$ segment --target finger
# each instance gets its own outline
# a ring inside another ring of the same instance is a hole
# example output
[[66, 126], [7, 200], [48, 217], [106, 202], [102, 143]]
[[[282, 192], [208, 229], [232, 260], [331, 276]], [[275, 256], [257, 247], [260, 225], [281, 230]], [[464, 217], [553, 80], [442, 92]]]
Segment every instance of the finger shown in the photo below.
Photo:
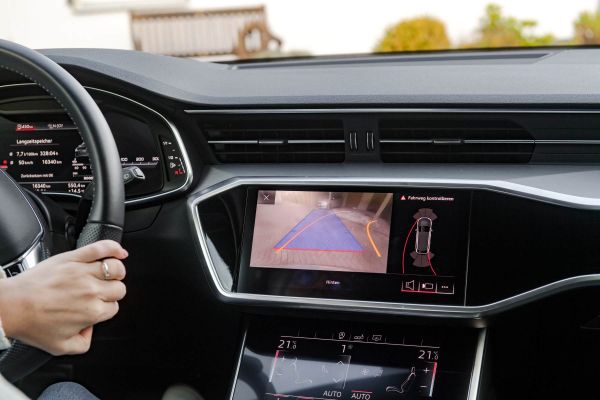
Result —
[[110, 319], [114, 317], [118, 313], [119, 309], [119, 305], [117, 301], [110, 302], [106, 302], [102, 301], [100, 305], [99, 304], [100, 311], [96, 319], [96, 323], [102, 322]]
[[115, 302], [120, 300], [124, 298], [126, 294], [126, 286], [122, 282], [118, 281], [105, 281], [99, 283], [100, 287], [99, 291], [99, 295], [100, 299], [106, 302]]
[[71, 261], [86, 262], [91, 262], [107, 258], [125, 259], [128, 255], [127, 251], [123, 249], [119, 243], [111, 240], [102, 240], [72, 251], [61, 254], [61, 258], [66, 258]]
[[[85, 267], [89, 273], [98, 279], [103, 280], [123, 280], [126, 274], [126, 270], [124, 264], [119, 260], [114, 258], [110, 258], [104, 260], [86, 264]], [[105, 267], [102, 263], [106, 263], [107, 271], [105, 271]]]
[[54, 348], [50, 349], [50, 353], [55, 356], [65, 355], [69, 355], [82, 354], [87, 352], [91, 346], [91, 342], [93, 330], [92, 326], [85, 328], [77, 334], [62, 342]]
[[67, 354], [81, 354], [85, 353], [90, 349], [91, 345], [92, 335], [93, 331], [93, 327], [91, 326], [82, 330], [81, 332], [70, 339], [68, 345], [69, 349]]
[[90, 327], [85, 328], [79, 333], [82, 337], [87, 338], [89, 338], [91, 341], [93, 330], [93, 326], [88, 326]]

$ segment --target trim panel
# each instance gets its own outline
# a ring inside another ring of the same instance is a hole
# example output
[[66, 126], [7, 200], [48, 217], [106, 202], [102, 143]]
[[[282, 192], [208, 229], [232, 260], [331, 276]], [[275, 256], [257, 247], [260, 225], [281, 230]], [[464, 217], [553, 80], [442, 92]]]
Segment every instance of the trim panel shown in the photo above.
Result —
[[243, 329], [243, 333], [240, 347], [238, 356], [236, 362], [235, 371], [233, 379], [231, 386], [230, 393], [226, 399], [233, 400], [240, 368], [246, 343], [248, 328], [248, 324], [246, 321]]
[[[198, 204], [228, 190], [241, 186], [251, 185], [312, 186], [323, 184], [330, 186], [368, 186], [461, 188], [487, 190], [559, 204], [581, 208], [600, 209], [600, 199], [583, 199], [508, 182], [496, 181], [451, 180], [408, 180], [404, 179], [382, 180], [359, 178], [256, 178], [244, 178], [240, 177], [219, 183], [190, 198], [188, 202], [188, 209], [196, 231], [196, 238], [213, 286], [222, 301], [247, 306], [291, 307], [353, 312], [385, 313], [400, 315], [470, 319], [479, 319], [504, 312], [559, 293], [578, 288], [600, 286], [600, 274], [593, 274], [576, 276], [553, 282], [496, 302], [478, 306], [456, 306], [333, 299], [282, 296], [233, 292], [223, 285], [210, 255], [209, 249], [200, 219]], [[576, 203], [579, 199], [584, 203]]]
[[248, 114], [342, 114], [346, 113], [357, 114], [367, 114], [371, 113], [378, 114], [409, 113], [476, 113], [489, 114], [502, 113], [525, 114], [599, 114], [600, 110], [582, 109], [567, 110], [565, 109], [521, 109], [499, 108], [476, 108], [471, 108], [271, 108], [227, 108], [205, 109], [186, 109], [185, 112], [189, 114], [235, 115]]
[[479, 396], [481, 373], [482, 375], [483, 362], [485, 349], [487, 329], [483, 328], [479, 334], [476, 352], [474, 362], [469, 389], [467, 400], [478, 400]]
[[122, 99], [138, 106], [158, 116], [167, 126], [172, 133], [180, 150], [187, 173], [186, 179], [180, 187], [168, 191], [146, 196], [142, 196], [125, 201], [125, 205], [144, 203], [165, 197], [180, 192], [187, 190], [191, 185], [193, 178], [193, 174], [191, 165], [187, 151], [180, 134], [175, 125], [167, 118], [157, 111], [143, 104], [124, 96], [106, 90], [88, 86], [84, 86], [89, 92], [89, 90], [110, 95]]

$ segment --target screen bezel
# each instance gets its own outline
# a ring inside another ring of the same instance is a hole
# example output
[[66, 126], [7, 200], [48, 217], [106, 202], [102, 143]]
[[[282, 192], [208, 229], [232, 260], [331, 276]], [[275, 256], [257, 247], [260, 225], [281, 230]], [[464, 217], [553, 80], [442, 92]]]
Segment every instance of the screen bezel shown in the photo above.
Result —
[[[381, 290], [371, 289], [397, 283], [402, 277], [401, 275], [376, 273], [327, 271], [250, 267], [250, 262], [258, 196], [259, 190], [362, 192], [398, 194], [399, 188], [389, 187], [370, 187], [274, 185], [246, 186], [246, 204], [237, 278], [235, 282], [235, 290], [242, 293], [298, 297], [403, 303], [452, 305], [461, 306], [465, 305], [466, 282], [468, 267], [468, 251], [470, 232], [470, 214], [472, 199], [472, 191], [467, 189], [429, 188], [402, 188], [402, 192], [415, 191], [421, 193], [433, 191], [437, 194], [460, 194], [465, 200], [464, 246], [462, 250], [463, 267], [457, 266], [455, 278], [455, 290], [453, 295], [435, 295], [420, 293], [407, 293], [399, 290], [391, 294]], [[292, 289], [288, 284], [295, 275], [312, 276], [324, 280], [331, 280], [342, 282], [339, 290], [321, 289], [296, 287]], [[273, 285], [273, 281], [285, 282], [285, 284]], [[391, 220], [394, 221], [394, 207]]]

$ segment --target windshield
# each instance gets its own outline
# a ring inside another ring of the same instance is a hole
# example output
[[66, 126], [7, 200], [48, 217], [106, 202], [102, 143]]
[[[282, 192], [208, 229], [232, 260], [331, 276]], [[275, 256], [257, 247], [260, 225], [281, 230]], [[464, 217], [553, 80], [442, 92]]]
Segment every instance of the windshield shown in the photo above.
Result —
[[264, 0], [260, 2], [249, 0], [1, 0], [0, 5], [0, 38], [11, 40], [33, 48], [82, 47], [129, 49], [173, 56], [219, 61], [349, 54], [362, 54], [490, 48], [526, 48], [540, 46], [572, 46], [600, 44], [600, 14], [598, 0], [574, 0], [559, 2], [512, 0], [483, 1], [469, 0], [448, 1], [444, 0], [394, 1], [386, 0]]

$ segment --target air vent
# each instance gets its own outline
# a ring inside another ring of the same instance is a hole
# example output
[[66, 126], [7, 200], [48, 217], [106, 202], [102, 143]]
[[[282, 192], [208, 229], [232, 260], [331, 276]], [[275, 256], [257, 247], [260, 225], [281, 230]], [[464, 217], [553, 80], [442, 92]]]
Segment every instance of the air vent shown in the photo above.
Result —
[[345, 158], [345, 145], [343, 124], [342, 120], [326, 119], [245, 118], [235, 117], [231, 119], [205, 120], [201, 124], [202, 130], [218, 161], [225, 163], [336, 163], [343, 162]]
[[531, 158], [535, 145], [533, 137], [522, 127], [513, 121], [504, 119], [439, 118], [423, 119], [407, 119], [384, 119], [380, 121], [380, 141], [381, 157], [384, 162], [405, 163], [527, 163]]

